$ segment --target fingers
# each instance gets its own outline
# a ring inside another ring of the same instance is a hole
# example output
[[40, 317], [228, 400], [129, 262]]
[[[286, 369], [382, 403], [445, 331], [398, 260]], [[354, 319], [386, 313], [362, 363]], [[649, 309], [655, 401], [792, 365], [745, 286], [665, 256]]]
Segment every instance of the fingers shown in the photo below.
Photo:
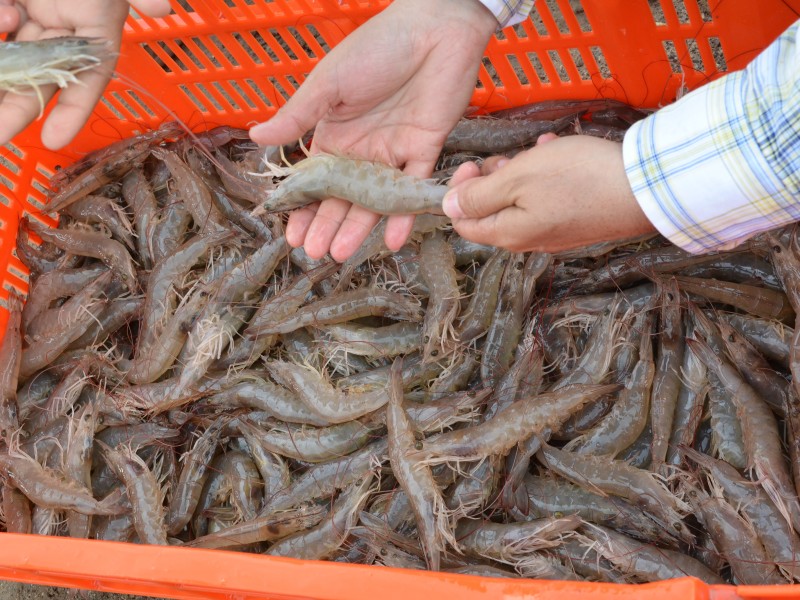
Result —
[[20, 24], [21, 16], [19, 11], [15, 5], [14, 0], [0, 0], [0, 33], [9, 33], [17, 30]]
[[343, 220], [340, 224], [330, 244], [330, 254], [337, 262], [342, 262], [351, 256], [361, 246], [382, 216], [363, 208], [345, 202], [349, 208]]
[[80, 75], [81, 85], [71, 85], [60, 92], [57, 103], [48, 117], [42, 129], [42, 143], [51, 150], [57, 150], [67, 145], [79, 132], [88, 119], [105, 88], [110, 78], [113, 67], [104, 65], [95, 70], [87, 71]]
[[462, 237], [476, 243], [495, 246], [500, 245], [511, 248], [509, 243], [498, 244], [498, 240], [508, 240], [510, 233], [515, 231], [525, 216], [524, 211], [516, 206], [511, 206], [483, 218], [453, 220], [453, 227]]
[[128, 0], [129, 4], [138, 12], [151, 17], [163, 17], [169, 15], [171, 11], [169, 0]]
[[296, 248], [303, 246], [308, 230], [312, 223], [319, 207], [319, 203], [315, 203], [291, 212], [287, 224], [285, 233], [287, 241], [291, 246]]
[[320, 203], [319, 207], [307, 230], [303, 244], [306, 254], [313, 259], [320, 259], [329, 251], [332, 242], [336, 236], [339, 229], [347, 217], [350, 206], [348, 202], [337, 199], [329, 199]]
[[262, 145], [283, 145], [297, 140], [314, 127], [330, 110], [338, 101], [332, 88], [329, 88], [328, 79], [314, 77], [313, 73], [309, 78], [271, 119], [250, 129], [250, 135], [253, 141]]
[[473, 219], [486, 217], [503, 209], [513, 203], [513, 199], [506, 191], [502, 180], [498, 179], [498, 174], [493, 174], [485, 177], [475, 177], [455, 186], [452, 190], [447, 193], [443, 201], [443, 212], [453, 220], [468, 218]]
[[35, 95], [24, 95], [9, 93], [5, 94], [0, 105], [0, 145], [7, 143], [36, 119], [55, 93], [56, 86], [40, 86], [41, 100]]
[[388, 218], [384, 238], [387, 247], [394, 252], [400, 250], [406, 242], [413, 229], [415, 219], [414, 215], [395, 215]]
[[481, 175], [481, 168], [474, 162], [461, 163], [450, 179], [449, 186], [454, 187], [467, 180], [477, 177]]

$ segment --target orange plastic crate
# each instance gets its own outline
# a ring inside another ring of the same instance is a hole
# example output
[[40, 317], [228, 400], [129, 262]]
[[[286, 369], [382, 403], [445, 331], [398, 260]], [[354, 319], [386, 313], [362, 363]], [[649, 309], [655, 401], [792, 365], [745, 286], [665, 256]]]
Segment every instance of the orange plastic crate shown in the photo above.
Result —
[[[27, 271], [12, 252], [20, 215], [27, 214], [37, 218], [47, 199], [47, 180], [59, 165], [67, 165], [90, 151], [177, 117], [197, 131], [222, 124], [244, 127], [272, 116], [323, 56], [357, 26], [389, 4], [384, 0], [175, 0], [173, 14], [165, 19], [129, 18], [117, 73], [83, 133], [65, 151], [47, 152], [39, 141], [41, 123], [36, 123], [0, 151], [0, 273], [4, 274], [0, 305], [10, 289], [27, 291]], [[741, 69], [800, 15], [800, 0], [539, 0], [531, 20], [496, 35], [486, 51], [471, 104], [486, 112], [546, 99], [612, 98], [642, 107], [657, 107], [673, 101], [682, 85], [691, 90], [727, 71]], [[196, 549], [151, 547], [81, 540], [0, 534], [0, 578], [26, 582], [182, 598], [360, 599], [425, 597], [470, 599], [503, 598], [569, 599], [590, 596], [597, 600], [631, 598], [721, 600], [740, 598], [800, 598], [793, 586], [755, 587], [707, 586], [690, 578], [640, 586], [521, 580], [503, 580], [330, 563], [302, 561]], [[0, 306], [0, 332], [8, 316]]]

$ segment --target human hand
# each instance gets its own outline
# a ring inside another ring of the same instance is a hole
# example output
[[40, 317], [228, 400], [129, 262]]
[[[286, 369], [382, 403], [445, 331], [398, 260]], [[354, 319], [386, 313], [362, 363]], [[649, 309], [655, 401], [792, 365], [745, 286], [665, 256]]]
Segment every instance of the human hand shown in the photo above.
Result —
[[[141, 13], [153, 17], [167, 15], [170, 10], [169, 0], [81, 0], [0, 0], [0, 33], [15, 32], [15, 41], [32, 41], [62, 36], [73, 36], [103, 38], [111, 41], [114, 54], [119, 50], [123, 25], [131, 5]], [[112, 54], [108, 60], [94, 69], [87, 70], [77, 75], [83, 85], [71, 85], [60, 92], [57, 104], [46, 120], [42, 130], [42, 143], [54, 151], [68, 144], [84, 125], [103, 92], [116, 64], [116, 55]], [[40, 99], [35, 95], [8, 93], [0, 94], [0, 145], [8, 142], [38, 116], [41, 110]], [[41, 87], [44, 102], [48, 102], [56, 92], [56, 85]]]
[[452, 177], [452, 188], [443, 201], [444, 212], [453, 219], [453, 226], [461, 236], [474, 242], [504, 247], [514, 252], [557, 252], [600, 242], [629, 238], [656, 231], [641, 210], [629, 186], [623, 163], [621, 144], [587, 136], [556, 137], [552, 133], [540, 137], [537, 146], [510, 159], [495, 157], [486, 160], [480, 169], [475, 163], [464, 163]]
[[[272, 119], [251, 129], [251, 139], [265, 146], [293, 142], [316, 125], [311, 152], [323, 152], [382, 162], [404, 169], [406, 173], [420, 177], [430, 177], [446, 136], [464, 112], [473, 91], [482, 54], [497, 24], [495, 17], [477, 0], [396, 0], [390, 6], [346, 38], [324, 58], [290, 100]], [[309, 257], [320, 258], [329, 251], [335, 260], [343, 261], [360, 246], [379, 219], [379, 215], [339, 199], [330, 199], [292, 213], [285, 233], [291, 246], [304, 246]], [[413, 216], [395, 216], [388, 220], [384, 241], [390, 249], [397, 250], [405, 243], [413, 225]]]

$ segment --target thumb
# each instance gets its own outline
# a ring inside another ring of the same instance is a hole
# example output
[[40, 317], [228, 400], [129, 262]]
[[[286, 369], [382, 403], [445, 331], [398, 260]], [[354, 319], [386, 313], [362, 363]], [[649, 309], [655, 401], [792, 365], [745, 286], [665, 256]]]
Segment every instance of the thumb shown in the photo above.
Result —
[[323, 79], [315, 79], [312, 74], [279, 111], [270, 119], [251, 128], [249, 132], [252, 140], [261, 145], [282, 145], [294, 142], [316, 126], [319, 121], [331, 110], [337, 101], [335, 93]]
[[453, 187], [444, 197], [442, 207], [445, 214], [452, 219], [477, 219], [490, 216], [513, 204], [513, 199], [510, 194], [505, 193], [502, 186], [498, 186], [498, 177], [493, 175], [488, 176], [471, 178]]
[[516, 225], [523, 216], [522, 209], [512, 205], [486, 217], [478, 218], [468, 218], [453, 220], [453, 226], [460, 236], [472, 242], [485, 245], [506, 247], [514, 230]]

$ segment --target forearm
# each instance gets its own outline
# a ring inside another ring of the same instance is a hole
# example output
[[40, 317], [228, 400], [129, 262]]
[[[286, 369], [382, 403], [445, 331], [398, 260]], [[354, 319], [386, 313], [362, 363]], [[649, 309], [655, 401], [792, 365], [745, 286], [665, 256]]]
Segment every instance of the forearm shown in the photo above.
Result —
[[633, 126], [626, 135], [623, 146], [624, 163], [630, 185], [642, 210], [657, 229], [675, 244], [691, 252], [703, 252], [731, 247], [759, 232], [800, 220], [800, 46], [798, 21], [744, 70], [731, 74], [697, 90]]
[[501, 28], [516, 24], [527, 18], [533, 8], [534, 0], [479, 0], [496, 18]]

